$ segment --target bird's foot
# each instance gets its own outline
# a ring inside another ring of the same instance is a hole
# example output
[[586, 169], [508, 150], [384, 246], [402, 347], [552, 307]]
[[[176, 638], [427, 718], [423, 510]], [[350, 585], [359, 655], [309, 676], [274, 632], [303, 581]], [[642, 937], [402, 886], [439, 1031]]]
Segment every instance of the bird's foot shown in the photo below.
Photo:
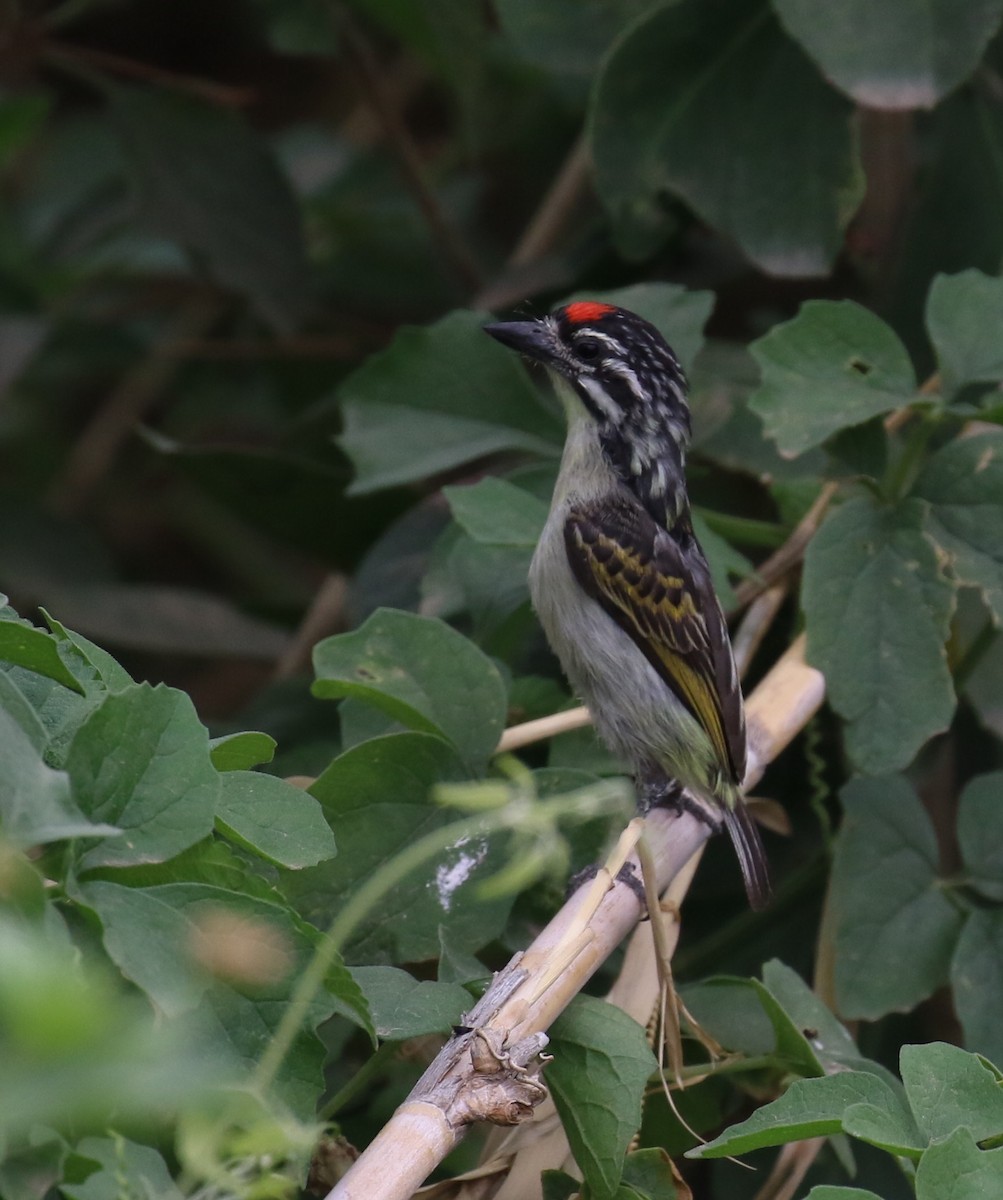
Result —
[[725, 820], [705, 804], [686, 791], [681, 784], [673, 780], [662, 781], [638, 783], [638, 806], [643, 815], [657, 808], [662, 808], [681, 813], [688, 813], [695, 817], [715, 834], [721, 833], [725, 828]]
[[[635, 895], [644, 909], [647, 902], [643, 883], [638, 874], [633, 864], [628, 862], [619, 871], [616, 877], [616, 882], [626, 884]], [[569, 898], [584, 885], [596, 877], [603, 864], [599, 863], [594, 863], [577, 872], [570, 878], [566, 892], [566, 898]]]

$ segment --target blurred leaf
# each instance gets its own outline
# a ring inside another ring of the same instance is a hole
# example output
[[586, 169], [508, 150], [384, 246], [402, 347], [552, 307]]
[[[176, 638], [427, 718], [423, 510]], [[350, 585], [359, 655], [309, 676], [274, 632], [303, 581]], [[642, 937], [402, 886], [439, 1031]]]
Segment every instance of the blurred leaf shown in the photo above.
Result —
[[946, 728], [956, 705], [943, 645], [953, 605], [953, 588], [941, 573], [941, 563], [935, 548], [923, 531], [928, 509], [922, 502], [910, 498], [894, 506], [877, 507], [869, 498], [851, 499], [830, 515], [809, 545], [805, 560], [802, 600], [807, 623], [809, 661], [825, 672], [830, 702], [847, 721], [846, 742], [849, 754], [863, 771], [874, 774], [905, 767], [928, 737]]
[[119, 1137], [111, 1138], [87, 1137], [78, 1142], [74, 1152], [77, 1157], [93, 1161], [98, 1167], [81, 1183], [62, 1182], [59, 1189], [71, 1200], [121, 1200], [126, 1195], [132, 1200], [182, 1200], [182, 1192], [175, 1186], [163, 1157], [154, 1148]]
[[262, 319], [286, 333], [297, 326], [309, 311], [311, 286], [300, 224], [300, 215], [290, 188], [264, 143], [234, 111], [200, 101], [174, 90], [117, 85], [109, 88], [110, 114], [120, 136], [144, 220], [159, 234], [172, 238], [203, 261], [220, 284], [247, 296]]
[[338, 44], [333, 7], [324, 0], [252, 0], [252, 5], [257, 10], [267, 43], [278, 53], [299, 56], [331, 56], [337, 52]]
[[51, 589], [48, 601], [67, 623], [113, 645], [174, 654], [241, 657], [274, 661], [288, 645], [288, 634], [278, 627], [240, 612], [235, 606], [216, 596], [191, 588], [162, 585], [113, 583], [109, 584], [84, 584]]
[[704, 219], [737, 242], [757, 266], [773, 274], [799, 276], [827, 273], [840, 244], [842, 232], [864, 191], [851, 133], [849, 105], [821, 81], [806, 58], [782, 32], [761, 0], [736, 0], [710, 5], [698, 0], [661, 5], [635, 23], [618, 40], [605, 63], [592, 98], [589, 131], [598, 191], [612, 218], [620, 248], [639, 258], [655, 248], [664, 230], [663, 197], [667, 191], [680, 195]]
[[996, 1200], [1003, 1184], [1003, 1148], [981, 1151], [969, 1130], [960, 1127], [942, 1141], [930, 1146], [921, 1160], [916, 1173], [916, 1200]]
[[958, 938], [951, 964], [951, 982], [954, 1005], [964, 1033], [965, 1044], [968, 1049], [985, 1055], [995, 1062], [1003, 1062], [1003, 1029], [1000, 1022], [997, 999], [1003, 987], [1003, 912], [998, 908], [975, 908], [968, 914]]
[[[50, 323], [47, 319], [31, 316], [1, 315], [0, 320], [0, 398], [14, 382], [15, 383], [29, 364], [49, 333]], [[0, 140], [3, 136], [2, 124], [0, 125]], [[0, 144], [0, 157], [3, 150]]]
[[647, 0], [551, 0], [544, 6], [532, 0], [497, 0], [496, 7], [502, 30], [521, 58], [551, 73], [580, 77], [584, 81], [590, 82], [604, 54], [616, 35], [632, 20], [648, 7]]
[[479, 641], [493, 633], [522, 606], [529, 606], [528, 571], [534, 549], [533, 545], [499, 545], [479, 542], [457, 530], [446, 533], [435, 548], [421, 587], [421, 607], [423, 612], [451, 619], [468, 613], [474, 622], [473, 636]]
[[345, 428], [338, 442], [355, 463], [357, 477], [349, 492], [359, 494], [418, 479], [499, 451], [516, 449], [556, 456], [564, 434], [557, 415], [545, 409], [515, 356], [483, 333], [484, 316], [456, 311], [426, 329], [403, 328], [388, 349], [373, 356], [340, 386]]
[[335, 840], [318, 803], [310, 794], [274, 776], [241, 770], [233, 770], [223, 774], [216, 814], [216, 824], [224, 834], [239, 845], [278, 866], [294, 869], [315, 865], [333, 857], [336, 853]]
[[417, 980], [407, 972], [392, 966], [364, 966], [352, 968], [351, 973], [369, 1004], [376, 1033], [382, 1039], [399, 1041], [432, 1033], [448, 1033], [472, 1004], [471, 994], [458, 984]]
[[6, 166], [10, 161], [35, 135], [50, 113], [53, 99], [45, 92], [25, 92], [0, 96], [0, 162]]
[[57, 640], [44, 631], [24, 622], [13, 620], [0, 620], [0, 661], [12, 663], [46, 676], [78, 693], [83, 693], [83, 689], [60, 655]]
[[[952, 275], [938, 275], [931, 284], [926, 303], [926, 322], [937, 356], [943, 391], [949, 395], [969, 383], [996, 382], [1003, 379], [1003, 354], [997, 336], [1003, 316], [1003, 279], [988, 276], [977, 270], [971, 269]], [[1003, 12], [1003, 2], [997, 5]]]
[[259, 765], [268, 763], [272, 760], [277, 743], [269, 734], [255, 731], [244, 731], [215, 738], [210, 740], [210, 753], [213, 766], [219, 771], [250, 770]]
[[947, 443], [929, 459], [915, 484], [915, 493], [932, 506], [925, 525], [930, 536], [943, 553], [952, 575], [961, 582], [980, 589], [998, 624], [1003, 622], [1003, 431], [993, 429]]
[[[228, 1047], [247, 1066], [253, 1068], [278, 1024], [288, 1001], [291, 987], [313, 953], [314, 941], [289, 912], [278, 904], [201, 883], [175, 883], [145, 888], [124, 887], [108, 881], [82, 884], [79, 897], [102, 921], [104, 946], [120, 970], [146, 992], [159, 1009], [174, 1017], [198, 1004], [199, 1028], [212, 1044]], [[280, 1090], [299, 1112], [311, 1115], [320, 1089], [323, 1048], [318, 1038], [304, 1028], [285, 1063], [280, 1078]], [[368, 1031], [372, 1030], [364, 997], [339, 958], [310, 1007], [308, 1021], [310, 1031], [336, 1012]]]
[[551, 1027], [551, 1047], [555, 1059], [547, 1071], [547, 1081], [575, 1158], [596, 1200], [611, 1200], [620, 1181], [627, 1146], [641, 1123], [641, 1102], [644, 1089], [657, 1064], [640, 1025], [615, 1006], [593, 997], [579, 995]]
[[869, 1104], [893, 1112], [901, 1106], [894, 1092], [875, 1075], [866, 1072], [846, 1071], [834, 1075], [795, 1081], [780, 1098], [758, 1109], [750, 1118], [731, 1127], [710, 1142], [687, 1152], [688, 1158], [714, 1158], [746, 1153], [755, 1149], [818, 1136], [830, 1136], [841, 1131], [843, 1114], [854, 1104]]
[[0, 974], [0, 1028], [4, 1031], [0, 1060], [0, 1089], [5, 1096], [17, 1096], [17, 1103], [2, 1105], [0, 1124], [7, 1145], [15, 1146], [38, 1125], [72, 1128], [76, 1135], [106, 1131], [113, 1121], [122, 1130], [174, 1118], [182, 1105], [200, 1102], [211, 1086], [227, 1085], [233, 1078], [232, 1064], [219, 1044], [192, 1045], [191, 1030], [153, 1021], [145, 1006], [111, 988], [109, 975], [65, 937], [37, 924], [27, 925], [0, 918], [0, 953], [5, 969]]
[[830, 1185], [820, 1185], [813, 1188], [807, 1195], [806, 1200], [882, 1200], [874, 1192], [863, 1189]]
[[750, 401], [750, 406], [763, 420], [767, 433], [776, 440], [782, 454], [794, 457], [846, 427], [856, 425], [913, 400], [917, 381], [908, 354], [893, 331], [877, 317], [852, 301], [810, 301], [805, 302], [796, 318], [775, 327], [749, 347], [762, 371], [762, 383]]
[[[454, 815], [432, 801], [430, 791], [438, 782], [467, 780], [468, 773], [452, 746], [430, 734], [409, 732], [376, 737], [342, 753], [315, 782], [310, 791], [322, 803], [329, 825], [336, 831], [338, 857], [322, 866], [282, 874], [282, 889], [301, 914], [319, 927], [325, 927], [358, 887], [384, 863], [425, 835], [455, 819]], [[504, 864], [503, 841], [476, 839], [449, 847], [397, 885], [368, 913], [346, 949], [351, 961], [366, 963], [414, 962], [437, 957], [441, 925], [456, 947], [474, 953], [501, 931], [511, 905], [511, 897], [486, 901], [479, 895], [479, 885]]]
[[937, 842], [930, 821], [906, 780], [899, 775], [876, 779], [855, 779], [841, 793], [846, 816], [836, 845], [831, 888], [836, 949], [835, 988], [839, 1011], [848, 1017], [874, 1019], [890, 1011], [908, 1011], [946, 981], [951, 955], [963, 918], [939, 886]]
[[174, 689], [139, 684], [108, 696], [88, 715], [75, 734], [65, 764], [76, 800], [87, 816], [111, 821], [123, 831], [122, 836], [93, 844], [89, 839], [79, 850], [79, 870], [108, 865], [122, 866], [167, 860], [210, 833], [219, 792], [219, 777], [210, 760], [208, 735], [187, 695]]
[[114, 837], [120, 832], [115, 825], [91, 822], [73, 801], [68, 775], [47, 766], [42, 757], [45, 734], [40, 724], [8, 677], [0, 673], [0, 745], [4, 746], [0, 759], [0, 829], [5, 840], [24, 847], [71, 838], [100, 835]]
[[692, 511], [693, 530], [709, 564], [715, 591], [723, 608], [728, 609], [735, 605], [736, 599], [731, 577], [745, 578], [752, 573], [752, 565], [748, 558], [732, 546], [728, 541], [709, 526], [704, 516], [697, 511]]
[[79, 896], [85, 905], [96, 913], [102, 924], [105, 950], [124, 975], [144, 991], [165, 1016], [173, 1017], [194, 1007], [212, 982], [211, 976], [198, 968], [192, 957], [192, 925], [179, 910], [165, 899], [161, 888], [124, 887], [116, 883], [99, 881], [81, 885]]
[[818, 22], [818, 12], [810, 0], [773, 0], [773, 6], [788, 32], [801, 43], [827, 77], [862, 106], [880, 109], [930, 108], [974, 72], [1003, 15], [1002, 0], [926, 0], [919, 6], [912, 0], [883, 0], [878, 6], [866, 0], [835, 0], [827, 5], [825, 23]]
[[443, 489], [456, 521], [475, 541], [491, 544], [535, 547], [547, 517], [548, 507], [528, 492], [503, 479], [488, 476], [475, 484], [461, 487], [448, 487]]
[[349, 696], [364, 700], [413, 728], [446, 737], [472, 767], [482, 766], [494, 751], [504, 727], [506, 708], [505, 687], [496, 666], [468, 640], [440, 621], [390, 609], [377, 610], [358, 630], [326, 639], [314, 648], [314, 663], [317, 676], [313, 694], [329, 699]]
[[933, 1042], [928, 1044], [902, 1046], [900, 1058], [900, 1070], [908, 1099], [919, 1128], [930, 1142], [940, 1141], [958, 1127], [967, 1127], [977, 1142], [1003, 1135], [1003, 1091], [997, 1078], [976, 1056], [945, 1042]]
[[993, 902], [1003, 901], [1003, 770], [977, 776], [966, 785], [960, 799], [957, 822], [957, 838], [964, 865], [966, 881]]
[[[922, 183], [895, 237], [902, 249], [889, 282], [890, 294], [882, 309], [915, 353], [928, 355], [927, 328], [930, 311], [929, 290], [939, 273], [965, 272], [973, 267], [995, 276], [1003, 259], [1003, 228], [997, 218], [1003, 199], [1003, 178], [994, 166], [1003, 144], [1003, 110], [989, 90], [977, 86], [961, 88], [936, 108], [927, 121]], [[960, 201], [964, 206], [965, 220], [949, 219]], [[923, 370], [934, 367], [930, 361]]]

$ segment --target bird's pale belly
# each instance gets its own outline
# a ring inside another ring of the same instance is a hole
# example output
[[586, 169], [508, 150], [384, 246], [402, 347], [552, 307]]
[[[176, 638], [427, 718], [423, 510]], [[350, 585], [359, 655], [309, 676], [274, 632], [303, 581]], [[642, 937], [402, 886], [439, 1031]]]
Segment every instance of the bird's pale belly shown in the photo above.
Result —
[[595, 601], [584, 592], [572, 574], [564, 546], [563, 523], [556, 520], [547, 524], [533, 559], [529, 575], [530, 593], [542, 626], [575, 692], [590, 709], [598, 733], [614, 753], [624, 758], [635, 772], [657, 765], [695, 791], [705, 792], [718, 772], [714, 750], [707, 733], [672, 692], [631, 639]]

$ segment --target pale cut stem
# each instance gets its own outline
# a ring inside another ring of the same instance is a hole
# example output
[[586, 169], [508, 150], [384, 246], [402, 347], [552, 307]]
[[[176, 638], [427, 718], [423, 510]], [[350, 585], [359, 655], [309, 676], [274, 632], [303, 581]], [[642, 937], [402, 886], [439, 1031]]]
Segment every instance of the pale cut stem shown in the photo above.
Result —
[[[508, 1047], [548, 1027], [637, 922], [642, 908], [634, 892], [623, 884], [613, 884], [582, 929], [581, 915], [594, 899], [588, 886], [578, 890], [535, 940], [499, 977], [517, 978], [517, 984], [486, 1017], [479, 1027], [500, 1034]], [[407, 1200], [465, 1134], [464, 1100], [476, 1080], [471, 1054], [457, 1054], [455, 1037], [446, 1045], [414, 1091], [330, 1194], [327, 1200]], [[748, 789], [818, 709], [825, 695], [822, 675], [805, 663], [803, 635], [790, 647], [746, 702], [751, 757], [745, 783]], [[647, 816], [645, 836], [652, 850], [659, 892], [674, 880], [708, 838], [709, 828], [691, 813], [656, 810]], [[555, 979], [551, 965], [559, 959], [568, 964]], [[551, 977], [541, 994], [540, 980]]]

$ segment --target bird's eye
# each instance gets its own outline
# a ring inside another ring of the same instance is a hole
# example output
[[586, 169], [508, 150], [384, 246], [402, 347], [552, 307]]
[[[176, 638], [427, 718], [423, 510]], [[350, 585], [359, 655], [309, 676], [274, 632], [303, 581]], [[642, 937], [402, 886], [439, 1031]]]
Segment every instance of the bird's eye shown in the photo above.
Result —
[[591, 361], [597, 359], [602, 351], [599, 342], [591, 338], [581, 338], [575, 344], [575, 350], [579, 358], [587, 361]]

